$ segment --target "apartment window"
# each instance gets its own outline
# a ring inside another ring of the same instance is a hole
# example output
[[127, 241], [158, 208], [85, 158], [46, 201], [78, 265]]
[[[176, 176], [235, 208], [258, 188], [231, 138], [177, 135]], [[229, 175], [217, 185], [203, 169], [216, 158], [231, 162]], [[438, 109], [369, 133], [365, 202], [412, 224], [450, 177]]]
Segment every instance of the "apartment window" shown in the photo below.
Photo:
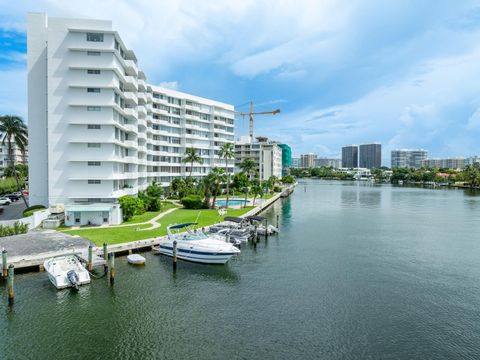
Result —
[[101, 73], [101, 71], [99, 70], [92, 69], [88, 69], [87, 72], [87, 74], [93, 74], [97, 75]]
[[103, 42], [104, 40], [104, 34], [94, 33], [87, 33], [86, 36], [86, 40], [92, 42]]
[[101, 162], [99, 161], [88, 161], [88, 166], [101, 166]]
[[88, 180], [88, 184], [101, 184], [101, 180], [96, 180], [97, 179], [93, 180]]
[[101, 56], [101, 52], [99, 51], [87, 51], [87, 56]]
[[100, 93], [101, 89], [100, 91], [100, 88], [87, 88], [87, 92], [90, 93]]
[[87, 146], [89, 148], [100, 148], [101, 146], [101, 144], [99, 143], [88, 143]]
[[87, 106], [87, 111], [101, 111], [101, 107], [99, 106]]
[[101, 125], [90, 124], [86, 126], [88, 127], [86, 128], [90, 129], [94, 129], [98, 130], [96, 129], [101, 129]]

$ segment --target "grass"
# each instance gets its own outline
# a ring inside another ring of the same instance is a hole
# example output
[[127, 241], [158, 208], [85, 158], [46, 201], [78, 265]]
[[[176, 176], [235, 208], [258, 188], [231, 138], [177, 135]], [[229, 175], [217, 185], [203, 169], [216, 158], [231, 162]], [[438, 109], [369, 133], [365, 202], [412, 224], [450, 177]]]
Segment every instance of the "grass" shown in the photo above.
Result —
[[[218, 211], [209, 209], [201, 210], [196, 210], [178, 209], [157, 220], [161, 227], [151, 230], [140, 231], [137, 229], [144, 229], [151, 226], [148, 224], [133, 226], [110, 228], [88, 228], [73, 230], [62, 229], [61, 231], [71, 235], [78, 235], [92, 241], [99, 246], [104, 243], [111, 244], [115, 244], [140, 240], [167, 235], [167, 225], [188, 222], [198, 222], [200, 227], [210, 225], [223, 220], [223, 217], [219, 216]], [[228, 209], [226, 216], [239, 216], [254, 208], [252, 206], [240, 209]]]
[[146, 212], [143, 214], [139, 215], [135, 215], [130, 219], [126, 221], [123, 222], [123, 224], [132, 224], [141, 223], [149, 221], [161, 213], [169, 209], [176, 207], [177, 206], [169, 202], [162, 202], [162, 207], [160, 211], [150, 212]]

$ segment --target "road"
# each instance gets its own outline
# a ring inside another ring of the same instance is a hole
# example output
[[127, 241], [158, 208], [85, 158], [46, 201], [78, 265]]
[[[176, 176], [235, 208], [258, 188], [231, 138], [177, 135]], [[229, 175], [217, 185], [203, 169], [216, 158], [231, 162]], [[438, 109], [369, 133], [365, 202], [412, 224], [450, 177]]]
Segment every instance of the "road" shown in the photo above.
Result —
[[26, 208], [24, 203], [22, 199], [17, 200], [19, 201], [14, 202], [9, 205], [4, 206], [0, 206], [4, 209], [2, 214], [0, 214], [0, 221], [3, 220], [10, 220], [19, 219], [23, 217], [23, 212]]

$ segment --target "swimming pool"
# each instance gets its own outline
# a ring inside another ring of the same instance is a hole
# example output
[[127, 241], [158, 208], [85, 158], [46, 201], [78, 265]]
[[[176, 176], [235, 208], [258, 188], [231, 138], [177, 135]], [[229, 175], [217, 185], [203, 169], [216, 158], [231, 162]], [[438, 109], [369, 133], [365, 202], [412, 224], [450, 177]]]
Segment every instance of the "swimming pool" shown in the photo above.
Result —
[[[249, 203], [249, 200], [237, 199], [229, 199], [229, 206], [237, 206], [247, 204]], [[226, 206], [226, 200], [217, 200], [216, 203], [217, 206]]]

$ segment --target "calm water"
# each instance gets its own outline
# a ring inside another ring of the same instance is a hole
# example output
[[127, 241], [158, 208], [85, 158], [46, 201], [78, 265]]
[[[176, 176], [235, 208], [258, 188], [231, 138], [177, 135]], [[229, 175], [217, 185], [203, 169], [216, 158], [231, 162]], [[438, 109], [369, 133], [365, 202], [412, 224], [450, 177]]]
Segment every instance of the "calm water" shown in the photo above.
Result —
[[141, 269], [128, 266], [124, 257], [117, 259], [117, 281], [113, 289], [105, 278], [94, 281], [76, 294], [69, 291], [56, 291], [41, 272], [16, 276], [16, 302], [12, 310], [7, 307], [5, 289], [0, 289], [0, 359], [340, 359], [480, 359], [480, 198], [461, 191], [406, 188], [337, 182], [305, 181], [300, 184], [291, 198], [277, 203], [267, 214], [272, 219], [279, 213], [281, 234], [253, 247], [244, 247], [241, 254], [226, 266], [209, 266], [180, 262], [176, 274], [172, 274], [170, 259], [147, 254], [147, 266]]

